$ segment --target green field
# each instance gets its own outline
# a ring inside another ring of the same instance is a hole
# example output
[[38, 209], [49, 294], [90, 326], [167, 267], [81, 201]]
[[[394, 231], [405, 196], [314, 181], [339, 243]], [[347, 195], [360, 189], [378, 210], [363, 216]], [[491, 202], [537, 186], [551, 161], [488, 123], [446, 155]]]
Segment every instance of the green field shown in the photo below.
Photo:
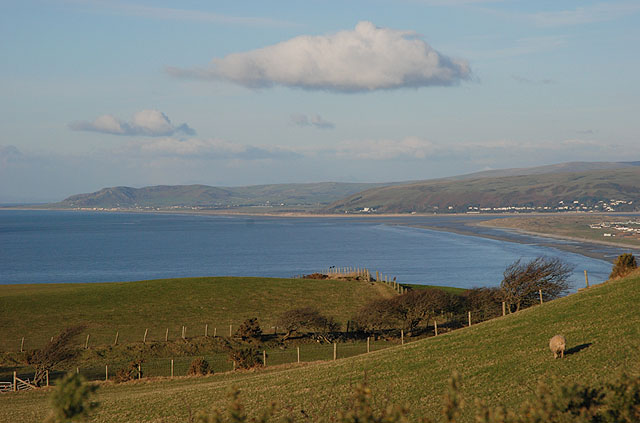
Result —
[[119, 343], [124, 344], [134, 342], [141, 343], [145, 330], [149, 329], [147, 341], [164, 341], [167, 327], [170, 339], [177, 339], [181, 334], [182, 326], [187, 326], [187, 337], [203, 336], [206, 324], [210, 335], [229, 335], [229, 324], [236, 328], [246, 319], [257, 317], [264, 332], [274, 331], [277, 318], [284, 311], [298, 307], [311, 306], [335, 318], [343, 327], [359, 308], [372, 299], [394, 295], [394, 291], [386, 284], [357, 281], [221, 277], [210, 277], [114, 283], [7, 285], [0, 285], [0, 351], [19, 351], [24, 336], [24, 349], [40, 348], [63, 328], [78, 324], [88, 324], [85, 334], [90, 334], [90, 346], [114, 343], [115, 333], [119, 331]]
[[[590, 383], [611, 379], [623, 371], [637, 371], [640, 353], [640, 274], [624, 279], [606, 283], [552, 302], [447, 334], [336, 361], [269, 367], [265, 370], [221, 373], [210, 377], [163, 379], [122, 384], [102, 384], [97, 397], [101, 404], [93, 421], [100, 422], [138, 421], [161, 422], [186, 422], [189, 411], [225, 405], [226, 393], [233, 384], [241, 389], [245, 405], [255, 414], [274, 400], [281, 405], [316, 417], [327, 416], [346, 403], [355, 385], [366, 379], [376, 395], [378, 407], [389, 401], [408, 404], [413, 416], [440, 415], [442, 391], [451, 372], [457, 370], [462, 378], [461, 390], [467, 404], [474, 404], [473, 398], [483, 398], [490, 405], [501, 404], [512, 407], [531, 396], [539, 382], [556, 380], [561, 383], [579, 382]], [[40, 421], [47, 412], [47, 391], [0, 395], [0, 421]], [[567, 337], [568, 349], [565, 359], [554, 360], [548, 348], [548, 339], [559, 332]], [[465, 409], [462, 420], [471, 421], [472, 406]]]

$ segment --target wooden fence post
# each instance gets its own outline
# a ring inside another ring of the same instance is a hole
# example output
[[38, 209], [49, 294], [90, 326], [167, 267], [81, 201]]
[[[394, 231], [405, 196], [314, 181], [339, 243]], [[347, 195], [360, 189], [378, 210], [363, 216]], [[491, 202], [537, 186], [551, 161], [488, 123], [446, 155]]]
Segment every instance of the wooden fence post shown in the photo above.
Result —
[[587, 288], [589, 288], [589, 283], [587, 270], [584, 270], [585, 279], [586, 287]]
[[166, 328], [165, 337], [165, 342], [168, 342], [168, 338], [169, 330], [170, 329]]
[[85, 343], [85, 349], [88, 349], [89, 340], [90, 338], [90, 334], [87, 334], [87, 337]]
[[49, 370], [46, 370], [46, 385], [48, 388], [49, 384]]
[[469, 326], [470, 328], [472, 323], [471, 316], [471, 311], [469, 311], [468, 314], [468, 320]]
[[15, 370], [13, 373], [13, 390], [14, 392], [17, 391], [17, 374]]
[[217, 327], [214, 327], [214, 337], [218, 336], [217, 335]]
[[105, 365], [105, 381], [108, 381], [108, 365]]
[[140, 381], [141, 377], [141, 364], [138, 364], [138, 378]]
[[437, 321], [434, 317], [434, 324], [435, 336], [438, 336], [438, 330]]
[[76, 367], [76, 374], [79, 374], [79, 367]]
[[297, 362], [300, 363], [300, 348], [301, 347], [297, 346]]
[[376, 270], [376, 282], [380, 282], [379, 271]]
[[143, 344], [146, 344], [146, 340], [148, 333], [148, 328], [146, 328], [145, 331], [143, 338]]
[[173, 379], [174, 375], [174, 361], [175, 360], [171, 359], [171, 376]]
[[117, 345], [119, 336], [119, 331], [117, 331], [116, 334], [114, 342], [114, 346]]
[[404, 345], [404, 331], [405, 330], [401, 329], [401, 345]]
[[232, 337], [232, 324], [230, 324], [229, 327], [229, 337]]
[[543, 298], [542, 291], [543, 290], [539, 289], [539, 293], [540, 303], [542, 306], [543, 302]]
[[266, 354], [266, 350], [263, 350], [263, 366], [266, 367], [267, 365], [267, 363], [266, 358], [267, 360]]
[[367, 353], [371, 352], [370, 351], [370, 337], [367, 337]]
[[337, 358], [337, 344], [335, 341], [333, 344], [334, 349], [333, 347], [333, 360], [335, 361]]
[[24, 341], [24, 337], [22, 337], [21, 343], [20, 352], [23, 352]]
[[208, 324], [205, 324], [205, 335], [203, 336], [208, 337]]
[[502, 315], [505, 316], [506, 314], [506, 304], [504, 300], [502, 303]]

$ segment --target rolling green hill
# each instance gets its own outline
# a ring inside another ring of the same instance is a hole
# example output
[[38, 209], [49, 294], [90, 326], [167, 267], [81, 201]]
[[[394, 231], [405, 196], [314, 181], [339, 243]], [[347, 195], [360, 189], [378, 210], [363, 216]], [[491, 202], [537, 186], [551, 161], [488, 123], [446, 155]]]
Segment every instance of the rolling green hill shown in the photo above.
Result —
[[[229, 372], [201, 378], [162, 379], [116, 385], [103, 383], [98, 392], [100, 407], [92, 421], [99, 422], [139, 421], [144, 422], [187, 422], [190, 410], [219, 407], [226, 403], [226, 394], [232, 385], [241, 389], [243, 402], [253, 416], [274, 400], [301, 416], [301, 409], [314, 420], [331, 415], [348, 401], [355, 385], [366, 379], [376, 396], [376, 407], [383, 407], [389, 402], [408, 405], [412, 416], [438, 416], [442, 407], [441, 396], [451, 372], [455, 370], [462, 376], [461, 391], [467, 405], [461, 421], [471, 422], [474, 398], [483, 399], [491, 406], [500, 404], [512, 407], [531, 397], [539, 382], [588, 383], [610, 380], [623, 371], [637, 371], [640, 357], [640, 274], [609, 282], [549, 303], [436, 337], [332, 362], [275, 367], [249, 372]], [[0, 395], [0, 420], [29, 422], [41, 421], [46, 414], [47, 391]], [[566, 335], [568, 349], [564, 359], [554, 360], [547, 343], [555, 334]]]
[[93, 193], [73, 195], [58, 203], [48, 205], [52, 207], [77, 208], [156, 208], [179, 207], [228, 208], [232, 207], [263, 205], [316, 206], [325, 205], [344, 197], [363, 190], [389, 184], [343, 183], [323, 183], [262, 185], [239, 187], [215, 187], [203, 185], [154, 186], [141, 188], [121, 187], [106, 188]]
[[372, 299], [394, 295], [392, 289], [385, 285], [354, 281], [233, 277], [207, 277], [115, 283], [0, 285], [0, 351], [15, 351], [20, 349], [21, 339], [25, 338], [25, 349], [39, 348], [66, 326], [88, 323], [86, 331], [91, 337], [91, 345], [107, 345], [113, 342], [115, 333], [119, 332], [120, 343], [141, 342], [145, 329], [149, 329], [148, 340], [164, 340], [167, 327], [172, 340], [180, 336], [182, 325], [187, 326], [188, 336], [202, 335], [208, 323], [211, 335], [216, 327], [220, 334], [228, 333], [230, 323], [236, 327], [246, 319], [256, 317], [264, 329], [273, 327], [280, 314], [287, 310], [298, 307], [313, 306], [345, 325], [357, 309]]
[[[556, 208], [562, 200], [566, 204], [571, 204], [575, 201], [595, 209], [599, 201], [624, 200], [634, 202], [615, 211], [627, 211], [636, 210], [640, 203], [640, 167], [633, 166], [627, 168], [602, 170], [574, 173], [556, 173], [498, 177], [488, 177], [457, 180], [437, 180], [369, 189], [332, 204], [325, 208], [324, 212], [352, 212], [368, 208], [381, 213], [440, 212], [467, 212], [470, 207], [485, 208], [519, 206]], [[600, 211], [605, 211], [601, 203]]]

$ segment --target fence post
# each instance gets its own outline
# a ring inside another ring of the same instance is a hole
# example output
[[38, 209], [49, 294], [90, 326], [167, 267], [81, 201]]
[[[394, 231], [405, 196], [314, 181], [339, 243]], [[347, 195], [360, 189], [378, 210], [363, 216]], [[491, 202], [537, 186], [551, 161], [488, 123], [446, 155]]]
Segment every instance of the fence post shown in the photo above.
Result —
[[300, 348], [301, 347], [297, 346], [297, 362], [300, 363]]
[[170, 329], [166, 328], [165, 337], [165, 342], [168, 342], [168, 338], [169, 330]]
[[22, 337], [21, 343], [20, 352], [23, 352], [24, 341], [24, 337]]
[[171, 376], [173, 379], [174, 375], [174, 361], [175, 360], [171, 359]]
[[14, 392], [17, 391], [17, 375], [15, 370], [13, 373], [13, 390]]
[[108, 381], [108, 365], [105, 365], [105, 381]]
[[587, 288], [589, 288], [589, 283], [587, 270], [584, 270], [585, 279], [586, 287]]
[[370, 337], [367, 337], [367, 353], [371, 352], [370, 351]]
[[335, 361], [337, 358], [337, 344], [335, 341], [333, 344], [334, 349], [333, 347], [333, 360]]
[[502, 303], [502, 315], [505, 316], [506, 314], [506, 304], [504, 300]]
[[230, 324], [229, 327], [229, 337], [232, 337], [232, 324]]
[[469, 326], [470, 328], [472, 323], [471, 316], [471, 311], [469, 311], [468, 314], [468, 320]]
[[214, 337], [218, 336], [217, 335], [217, 327], [214, 327]]
[[146, 328], [145, 331], [143, 338], [143, 344], [146, 344], [146, 340], [148, 332], [148, 328]]
[[114, 346], [117, 345], [119, 336], [119, 331], [117, 331], [116, 334], [114, 342]]
[[434, 322], [435, 336], [438, 336], [438, 330], [437, 321], [434, 317]]
[[376, 282], [380, 282], [379, 271], [376, 270]]
[[46, 385], [48, 388], [49, 384], [49, 370], [46, 370]]
[[140, 381], [141, 377], [141, 364], [138, 364], [138, 378]]
[[265, 367], [267, 366], [266, 355], [266, 350], [263, 350], [263, 366]]
[[208, 337], [208, 324], [205, 324], [205, 337]]
[[541, 306], [543, 304], [543, 300], [542, 291], [543, 290], [539, 289], [539, 294], [540, 302]]
[[405, 330], [401, 329], [401, 345], [404, 345], [404, 331]]
[[90, 338], [90, 334], [87, 334], [87, 337], [85, 343], [85, 349], [88, 349], [89, 340]]

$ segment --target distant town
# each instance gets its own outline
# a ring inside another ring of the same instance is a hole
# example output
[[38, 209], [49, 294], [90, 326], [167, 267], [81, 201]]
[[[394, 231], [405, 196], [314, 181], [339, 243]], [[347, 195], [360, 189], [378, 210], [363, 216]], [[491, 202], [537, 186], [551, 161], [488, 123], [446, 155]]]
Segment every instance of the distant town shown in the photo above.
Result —
[[606, 230], [603, 234], [604, 237], [615, 237], [629, 239], [640, 240], [640, 220], [631, 220], [624, 222], [618, 222], [614, 221], [610, 222], [603, 222], [595, 224], [590, 224], [589, 227], [594, 230]]

